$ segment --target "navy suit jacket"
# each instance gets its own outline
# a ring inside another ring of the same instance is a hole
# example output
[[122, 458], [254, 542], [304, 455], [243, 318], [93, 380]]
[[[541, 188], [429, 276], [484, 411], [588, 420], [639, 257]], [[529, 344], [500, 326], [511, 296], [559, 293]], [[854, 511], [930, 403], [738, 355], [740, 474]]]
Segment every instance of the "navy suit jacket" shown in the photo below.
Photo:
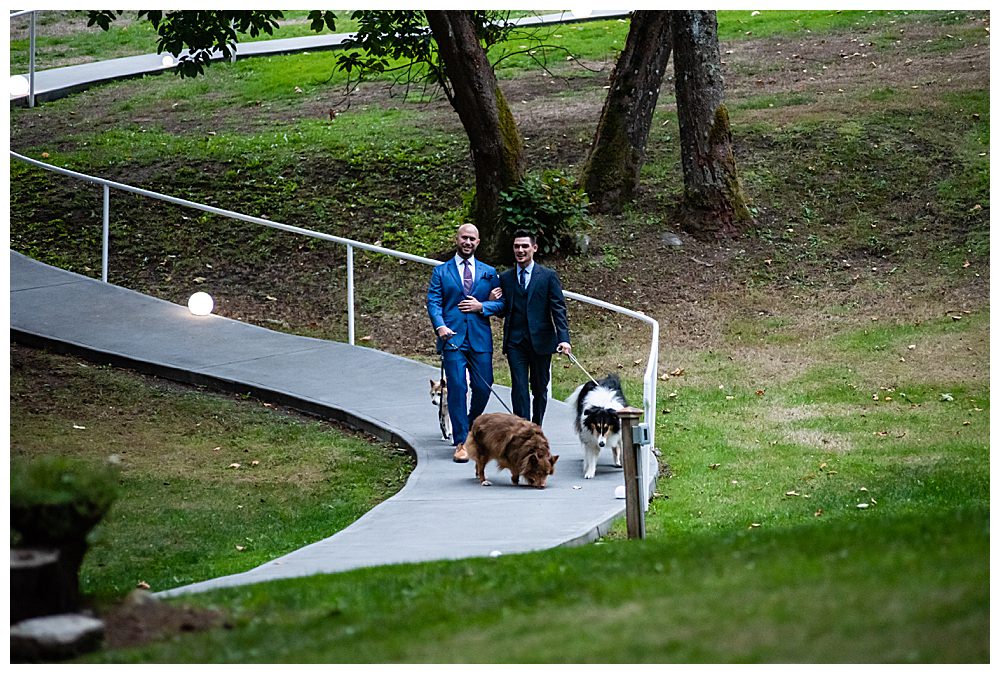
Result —
[[[449, 339], [456, 348], [462, 346], [467, 336], [472, 351], [493, 353], [493, 343], [489, 316], [501, 313], [504, 300], [488, 300], [489, 293], [500, 284], [497, 271], [477, 258], [475, 262], [476, 272], [471, 295], [483, 303], [483, 313], [463, 313], [457, 305], [466, 298], [457, 266], [452, 258], [434, 269], [427, 291], [427, 311], [436, 334], [437, 327], [446, 326], [457, 333]], [[445, 340], [437, 337], [437, 352], [441, 353]]]
[[[570, 338], [565, 300], [560, 281], [555, 271], [540, 265], [535, 262], [527, 290], [527, 319], [532, 348], [538, 354], [554, 354], [559, 343], [570, 342]], [[507, 354], [510, 316], [510, 309], [514, 292], [518, 292], [517, 265], [515, 267], [502, 273], [500, 277], [500, 284], [503, 294], [504, 307], [501, 313], [505, 316], [504, 325], [503, 352]]]

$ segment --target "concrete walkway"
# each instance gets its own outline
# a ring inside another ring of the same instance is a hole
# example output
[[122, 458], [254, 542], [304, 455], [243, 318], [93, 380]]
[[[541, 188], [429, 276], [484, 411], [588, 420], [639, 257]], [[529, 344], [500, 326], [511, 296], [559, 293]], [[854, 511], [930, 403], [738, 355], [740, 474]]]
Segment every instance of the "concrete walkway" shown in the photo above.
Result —
[[[582, 451], [573, 433], [571, 409], [559, 401], [550, 401], [543, 428], [560, 463], [546, 490], [516, 487], [491, 464], [486, 473], [495, 485], [485, 489], [474, 478], [474, 465], [452, 463], [450, 445], [440, 438], [435, 407], [429, 403], [428, 380], [437, 375], [437, 368], [371, 349], [281, 333], [217, 316], [195, 317], [184, 307], [43, 264], [12, 251], [10, 255], [10, 318], [12, 339], [186, 382], [243, 393], [344, 422], [413, 450], [418, 462], [404, 489], [345, 529], [328, 538], [246, 572], [160, 592], [162, 596], [377, 565], [517, 553], [588, 542], [605, 533], [613, 520], [624, 513], [624, 501], [614, 498], [615, 487], [623, 483], [622, 471], [611, 466], [609, 453], [601, 456], [596, 479], [582, 479]], [[429, 323], [411, 326], [432, 336]], [[494, 398], [486, 411], [504, 411]], [[499, 395], [509, 401], [509, 389], [497, 386]]]
[[[145, 54], [52, 69], [35, 70], [35, 102], [51, 101], [88, 88], [96, 84], [168, 71], [174, 67], [173, 61], [164, 62], [165, 54]], [[313, 51], [340, 49], [351, 33], [319, 34], [301, 37], [270, 39], [239, 43], [235, 50], [235, 58], [243, 58]], [[513, 22], [525, 26], [586, 21], [626, 17], [632, 10], [593, 10], [589, 15], [576, 17], [570, 11], [518, 19]], [[10, 94], [11, 103], [26, 104], [27, 94]], [[44, 60], [40, 58], [36, 67], [44, 68]], [[43, 37], [45, 28], [38, 27], [38, 35]], [[221, 54], [213, 60], [222, 60]]]

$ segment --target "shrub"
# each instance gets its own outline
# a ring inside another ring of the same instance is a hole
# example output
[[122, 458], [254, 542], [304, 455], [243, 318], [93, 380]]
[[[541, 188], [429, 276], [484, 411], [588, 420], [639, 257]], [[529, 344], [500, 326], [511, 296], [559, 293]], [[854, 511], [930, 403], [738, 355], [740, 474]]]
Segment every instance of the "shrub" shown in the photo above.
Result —
[[45, 457], [29, 461], [14, 459], [11, 464], [11, 526], [19, 535], [21, 543], [27, 545], [58, 546], [83, 542], [89, 532], [107, 512], [117, 495], [118, 487], [118, 471], [107, 465], [97, 465], [63, 457]]
[[500, 202], [501, 229], [510, 238], [515, 231], [521, 229], [534, 233], [538, 244], [540, 257], [558, 252], [573, 252], [577, 250], [580, 237], [592, 222], [588, 213], [588, 198], [583, 189], [577, 186], [573, 178], [558, 170], [548, 170], [527, 175], [520, 184], [508, 191], [501, 193]]

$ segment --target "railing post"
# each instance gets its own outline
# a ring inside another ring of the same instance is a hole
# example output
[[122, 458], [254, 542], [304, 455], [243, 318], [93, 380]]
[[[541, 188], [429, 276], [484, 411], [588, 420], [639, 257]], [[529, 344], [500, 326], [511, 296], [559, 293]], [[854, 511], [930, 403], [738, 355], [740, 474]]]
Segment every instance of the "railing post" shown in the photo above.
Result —
[[347, 298], [348, 320], [348, 343], [353, 346], [355, 342], [354, 294], [354, 265], [353, 246], [347, 243]]
[[641, 500], [643, 491], [640, 487], [641, 474], [638, 467], [640, 444], [635, 442], [633, 435], [633, 430], [642, 427], [637, 423], [642, 414], [641, 410], [629, 406], [618, 411], [618, 415], [622, 423], [621, 431], [626, 500], [626, 514], [627, 534], [629, 539], [645, 539], [644, 505]]
[[108, 185], [103, 185], [103, 206], [102, 229], [102, 281], [107, 283], [108, 279], [109, 240], [109, 233], [110, 191]]
[[36, 28], [36, 14], [34, 11], [29, 14], [29, 88], [28, 103], [30, 108], [35, 107], [35, 62]]

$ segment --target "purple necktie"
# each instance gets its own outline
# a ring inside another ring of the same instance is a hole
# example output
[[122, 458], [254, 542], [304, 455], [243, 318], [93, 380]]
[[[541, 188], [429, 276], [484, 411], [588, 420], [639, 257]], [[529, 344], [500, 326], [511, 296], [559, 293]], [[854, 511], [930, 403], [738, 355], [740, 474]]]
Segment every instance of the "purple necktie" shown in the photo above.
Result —
[[468, 296], [471, 294], [473, 282], [470, 263], [467, 259], [462, 262], [465, 266], [463, 277], [463, 282], [464, 294]]

